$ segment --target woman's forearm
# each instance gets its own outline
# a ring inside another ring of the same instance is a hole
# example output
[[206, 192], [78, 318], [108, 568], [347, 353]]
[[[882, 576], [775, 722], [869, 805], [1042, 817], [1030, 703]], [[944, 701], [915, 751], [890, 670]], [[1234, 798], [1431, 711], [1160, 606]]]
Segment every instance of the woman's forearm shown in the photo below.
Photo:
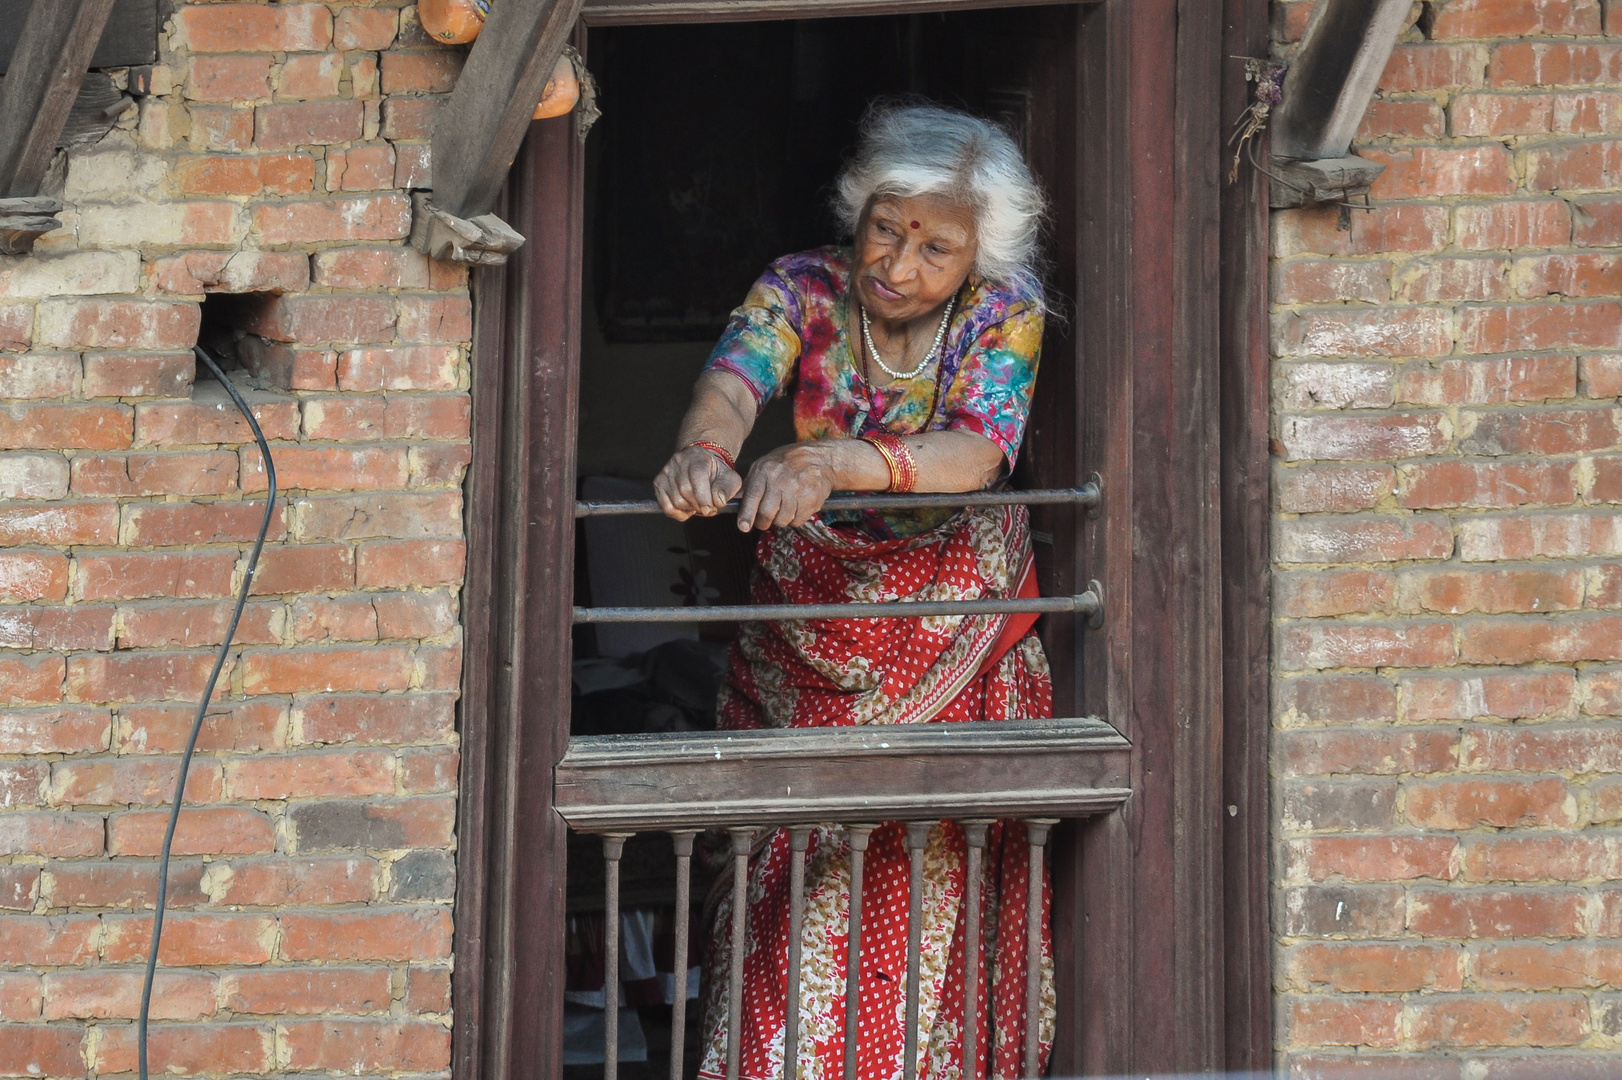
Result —
[[735, 460], [755, 423], [757, 406], [753, 393], [743, 379], [723, 370], [704, 372], [695, 383], [692, 401], [679, 429], [677, 448], [688, 446], [701, 441], [715, 443], [724, 447]]
[[[1001, 475], [1005, 456], [996, 444], [976, 433], [965, 431], [939, 431], [901, 437], [917, 468], [916, 492], [964, 492], [984, 489]], [[890, 486], [890, 470], [884, 457], [873, 445], [858, 439], [837, 439], [798, 444], [788, 452], [800, 451], [813, 458], [828, 470], [833, 490], [860, 491], [883, 491]]]

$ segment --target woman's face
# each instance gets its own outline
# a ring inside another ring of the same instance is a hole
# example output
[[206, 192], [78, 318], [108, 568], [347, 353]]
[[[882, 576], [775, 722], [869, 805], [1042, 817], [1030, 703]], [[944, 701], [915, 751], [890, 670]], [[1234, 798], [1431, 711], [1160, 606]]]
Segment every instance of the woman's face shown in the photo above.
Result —
[[974, 218], [970, 209], [932, 194], [907, 198], [884, 196], [873, 199], [861, 221], [855, 238], [853, 282], [860, 302], [872, 316], [889, 321], [909, 321], [935, 310], [959, 290], [973, 266], [978, 251]]

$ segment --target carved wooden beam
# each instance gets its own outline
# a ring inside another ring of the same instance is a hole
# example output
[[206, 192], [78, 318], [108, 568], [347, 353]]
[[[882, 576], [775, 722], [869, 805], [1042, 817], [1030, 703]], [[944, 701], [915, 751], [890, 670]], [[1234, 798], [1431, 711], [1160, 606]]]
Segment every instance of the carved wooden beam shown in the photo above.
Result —
[[54, 155], [59, 139], [115, 0], [35, 0], [24, 23], [0, 93], [0, 196], [35, 196]]
[[470, 220], [491, 212], [565, 42], [579, 14], [582, 0], [503, 0], [493, 6], [451, 96], [439, 111], [432, 139], [433, 206], [457, 219]]

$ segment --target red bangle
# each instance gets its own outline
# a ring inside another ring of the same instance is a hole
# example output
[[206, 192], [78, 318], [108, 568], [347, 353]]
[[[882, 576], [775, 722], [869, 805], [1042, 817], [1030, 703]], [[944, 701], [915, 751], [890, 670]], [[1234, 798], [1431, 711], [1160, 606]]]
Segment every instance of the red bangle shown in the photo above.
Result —
[[729, 469], [735, 469], [735, 459], [725, 448], [715, 443], [707, 441], [696, 441], [687, 445], [710, 451], [721, 459]]
[[906, 493], [914, 490], [918, 476], [916, 464], [908, 448], [900, 437], [889, 433], [878, 433], [862, 437], [864, 441], [875, 447], [885, 459], [890, 473], [889, 492]]

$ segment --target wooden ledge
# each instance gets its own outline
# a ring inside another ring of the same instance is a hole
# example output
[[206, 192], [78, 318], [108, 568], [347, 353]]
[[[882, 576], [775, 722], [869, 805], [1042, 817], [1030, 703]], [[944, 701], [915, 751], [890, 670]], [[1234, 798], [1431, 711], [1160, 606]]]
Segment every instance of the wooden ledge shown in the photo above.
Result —
[[948, 817], [1086, 816], [1115, 808], [1129, 796], [1129, 743], [1104, 721], [1092, 717], [1017, 721], [583, 737], [574, 737], [554, 774], [555, 808], [570, 826], [581, 831], [649, 831], [729, 825], [918, 820]]

